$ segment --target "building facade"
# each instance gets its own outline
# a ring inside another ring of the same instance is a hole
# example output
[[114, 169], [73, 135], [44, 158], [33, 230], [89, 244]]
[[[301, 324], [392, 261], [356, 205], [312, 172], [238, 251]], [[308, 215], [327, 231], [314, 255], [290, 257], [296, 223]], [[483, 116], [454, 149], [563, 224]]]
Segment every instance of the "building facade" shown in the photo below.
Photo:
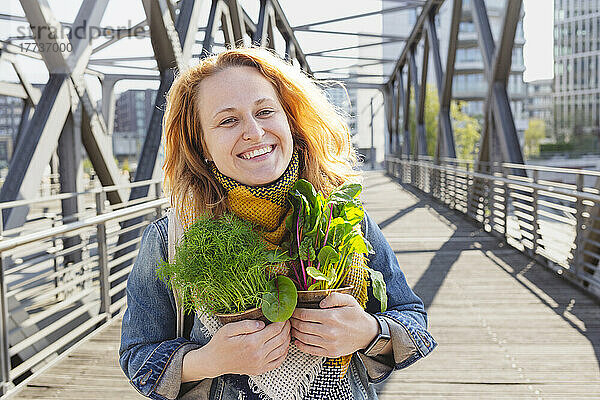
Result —
[[23, 108], [23, 100], [17, 97], [5, 96], [0, 96], [0, 168], [5, 168], [7, 167], [13, 152], [18, 132], [21, 119], [21, 115]]
[[555, 69], [554, 92], [554, 108], [555, 128], [559, 140], [569, 141], [575, 137], [585, 135], [596, 136], [600, 135], [600, 33], [600, 0], [554, 0], [554, 47]]
[[[458, 42], [455, 63], [455, 74], [453, 82], [453, 99], [467, 102], [463, 111], [474, 117], [483, 118], [488, 89], [488, 84], [484, 70], [484, 65], [478, 41], [478, 34], [473, 19], [471, 7], [471, 0], [463, 0], [462, 11], [462, 16], [459, 28]], [[528, 114], [525, 110], [525, 101], [527, 97], [526, 86], [523, 80], [523, 73], [525, 69], [523, 55], [524, 38], [523, 27], [523, 12], [520, 18], [515, 37], [512, 54], [511, 72], [508, 81], [507, 89], [517, 130], [521, 136], [527, 127]], [[506, 4], [506, 0], [485, 0], [491, 29], [494, 40], [498, 43], [502, 32], [504, 13]], [[443, 57], [446, 57], [447, 52], [452, 10], [451, 2], [447, 2], [448, 6], [440, 9], [438, 31]]]
[[153, 89], [146, 89], [144, 90], [128, 90], [122, 93], [116, 101], [113, 141], [113, 151], [115, 156], [121, 162], [127, 159], [129, 163], [137, 161], [143, 144], [155, 101], [157, 91]]
[[553, 113], [553, 88], [554, 82], [552, 78], [527, 82], [527, 91], [526, 110], [530, 119], [535, 119], [542, 120], [545, 124], [546, 137], [550, 139], [555, 139], [553, 133], [553, 126], [554, 122]]

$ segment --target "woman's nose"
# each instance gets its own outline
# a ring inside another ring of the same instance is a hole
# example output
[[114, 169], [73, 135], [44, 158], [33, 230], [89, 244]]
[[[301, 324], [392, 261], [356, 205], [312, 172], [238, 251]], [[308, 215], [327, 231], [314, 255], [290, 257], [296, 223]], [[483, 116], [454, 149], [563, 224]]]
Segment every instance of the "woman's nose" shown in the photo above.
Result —
[[243, 140], [253, 140], [260, 139], [264, 135], [264, 131], [259, 122], [254, 118], [247, 118], [246, 121], [247, 121], [244, 127], [243, 136]]

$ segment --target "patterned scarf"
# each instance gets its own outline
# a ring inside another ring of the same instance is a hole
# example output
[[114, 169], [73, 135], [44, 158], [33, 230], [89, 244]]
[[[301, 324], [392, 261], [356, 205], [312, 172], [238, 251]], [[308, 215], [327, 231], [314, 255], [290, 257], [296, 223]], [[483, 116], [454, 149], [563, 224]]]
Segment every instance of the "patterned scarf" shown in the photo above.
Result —
[[[227, 376], [226, 379], [239, 390], [240, 398], [246, 399], [261, 398], [304, 400], [351, 399], [352, 395], [346, 374], [352, 355], [327, 359], [302, 353], [292, 342], [285, 361], [279, 368], [259, 376], [251, 376], [245, 379], [241, 376]], [[212, 174], [227, 192], [230, 210], [240, 217], [251, 222], [260, 227], [262, 236], [270, 247], [274, 247], [282, 243], [286, 235], [285, 219], [292, 211], [288, 199], [288, 193], [300, 175], [298, 152], [294, 152], [289, 166], [278, 180], [266, 186], [253, 187], [242, 184], [224, 175], [211, 162]], [[353, 286], [352, 294], [364, 309], [367, 299], [367, 272], [361, 267], [367, 262], [363, 254], [355, 254], [344, 285]], [[194, 206], [176, 208], [185, 231], [198, 218]], [[215, 317], [203, 314], [200, 319], [207, 328], [209, 335], [213, 334], [221, 325]], [[284, 265], [276, 273], [287, 275], [288, 271]]]

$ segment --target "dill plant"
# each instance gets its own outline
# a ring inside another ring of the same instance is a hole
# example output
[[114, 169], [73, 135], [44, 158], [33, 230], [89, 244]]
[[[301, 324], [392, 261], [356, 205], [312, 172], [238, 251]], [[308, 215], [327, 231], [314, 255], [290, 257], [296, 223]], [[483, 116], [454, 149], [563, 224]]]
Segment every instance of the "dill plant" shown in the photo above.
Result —
[[254, 229], [252, 224], [230, 213], [226, 213], [217, 218], [201, 217], [184, 233], [183, 239], [177, 247], [174, 264], [164, 261], [157, 268], [158, 277], [180, 293], [183, 307], [186, 312], [193, 312], [199, 309], [212, 313], [238, 313], [261, 305], [263, 295], [269, 291], [269, 278], [266, 268], [269, 257], [269, 252], [265, 243]]

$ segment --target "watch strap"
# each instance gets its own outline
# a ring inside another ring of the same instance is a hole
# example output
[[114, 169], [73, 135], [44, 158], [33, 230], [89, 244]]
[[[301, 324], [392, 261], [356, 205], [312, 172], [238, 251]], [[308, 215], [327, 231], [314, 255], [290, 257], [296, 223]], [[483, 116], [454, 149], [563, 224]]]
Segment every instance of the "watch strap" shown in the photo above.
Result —
[[374, 316], [377, 321], [379, 325], [379, 333], [373, 340], [369, 345], [363, 352], [366, 356], [375, 356], [381, 353], [382, 350], [384, 349], [391, 339], [389, 327], [385, 318], [379, 315], [374, 314]]

